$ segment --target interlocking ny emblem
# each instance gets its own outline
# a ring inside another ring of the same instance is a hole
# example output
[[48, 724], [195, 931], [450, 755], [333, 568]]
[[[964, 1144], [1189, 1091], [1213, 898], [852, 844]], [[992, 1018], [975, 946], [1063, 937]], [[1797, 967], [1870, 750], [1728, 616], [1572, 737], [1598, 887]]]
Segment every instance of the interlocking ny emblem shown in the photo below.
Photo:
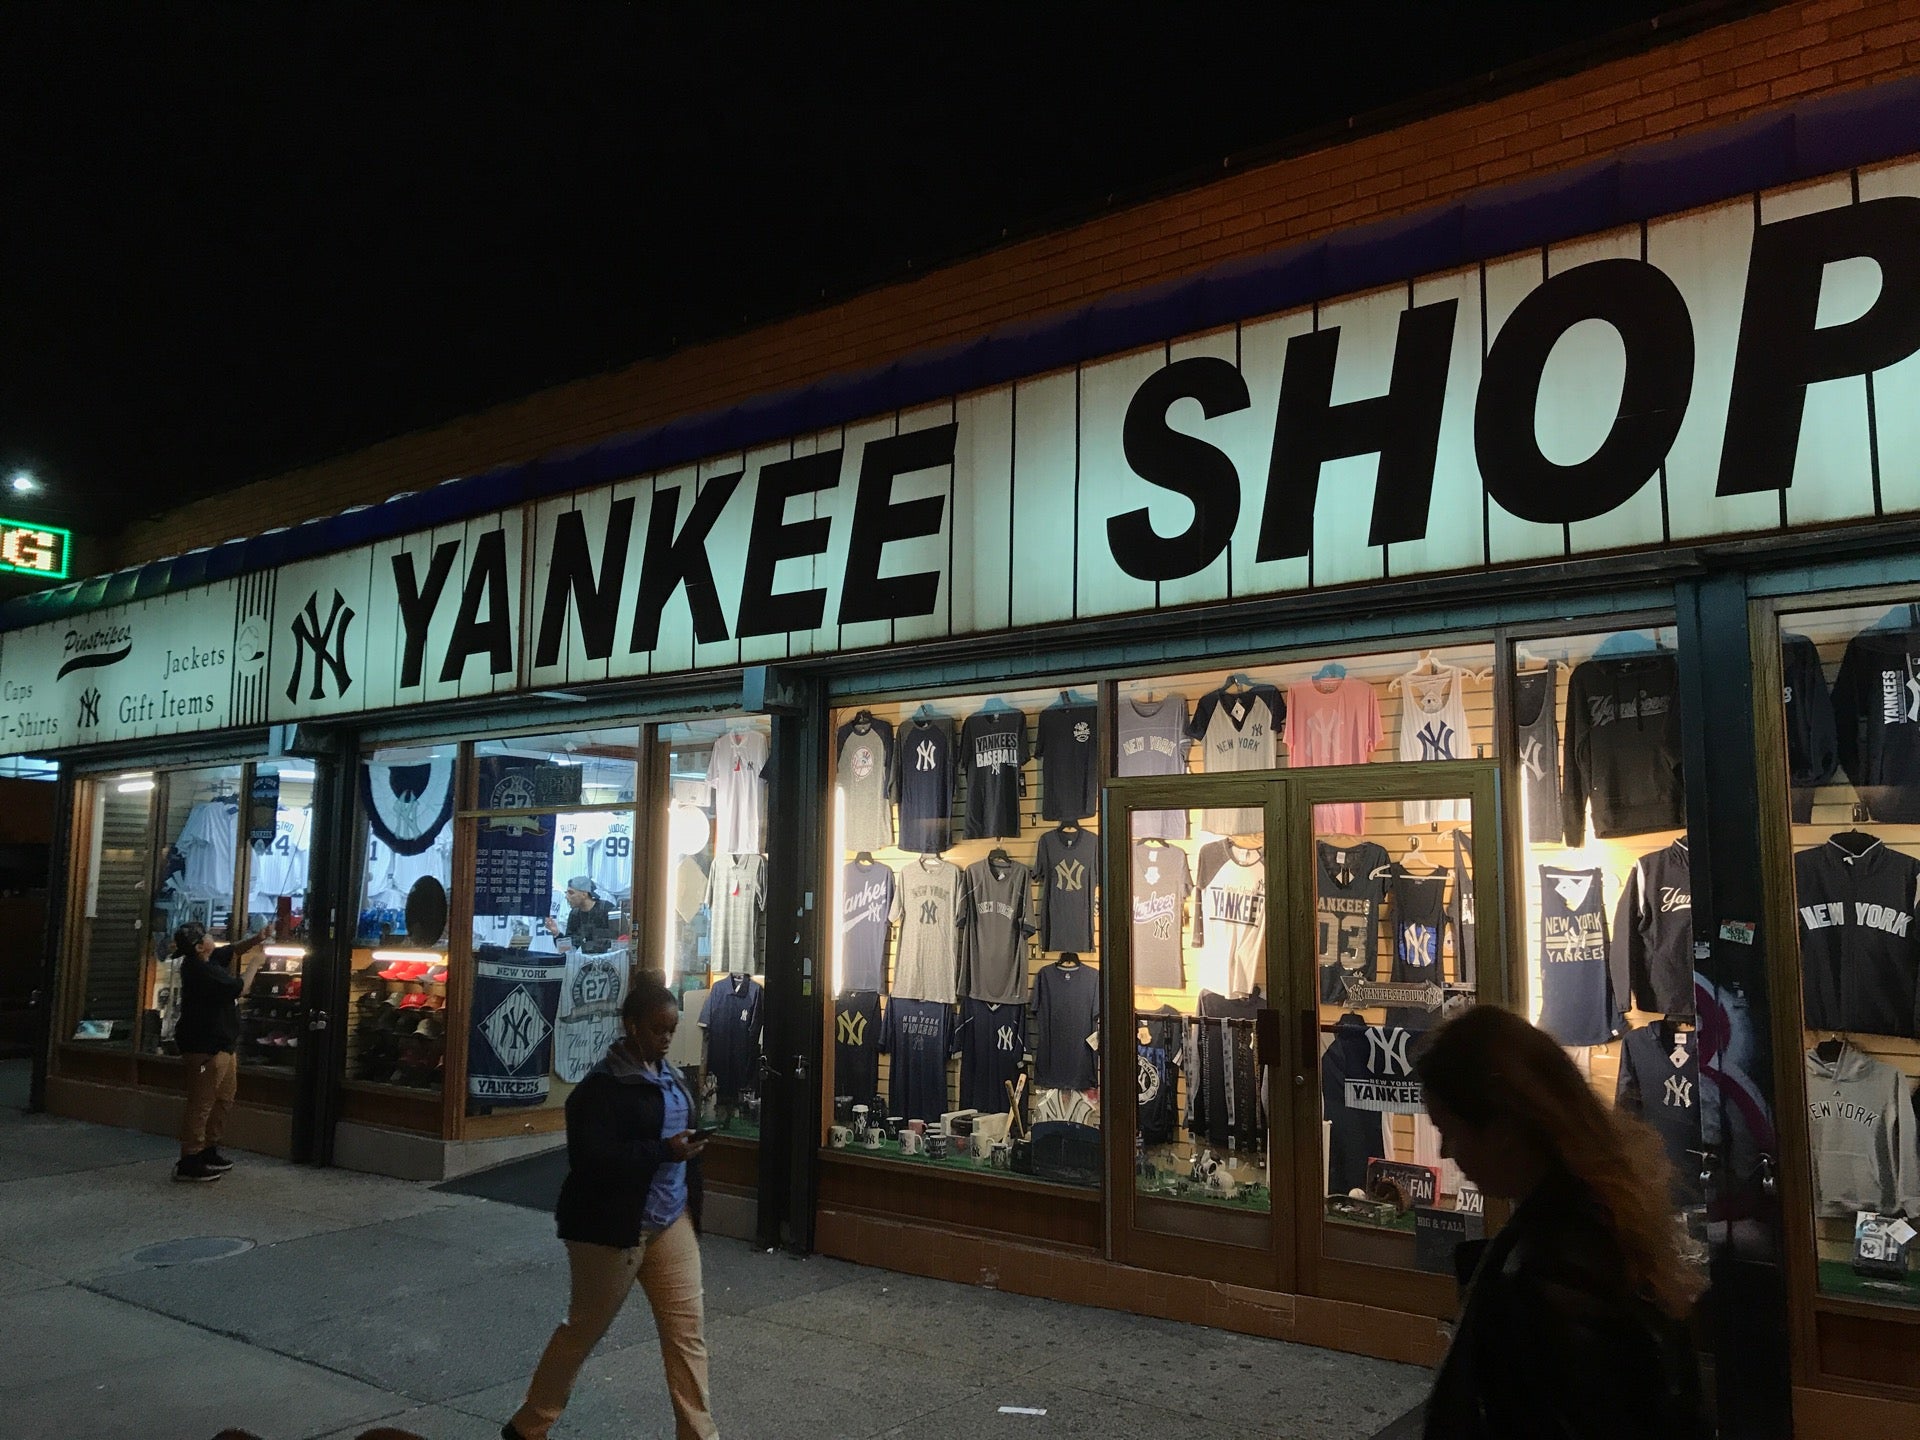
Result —
[[100, 692], [97, 687], [89, 687], [79, 696], [79, 709], [78, 726], [84, 728], [96, 727], [99, 723], [99, 712]]
[[1407, 1049], [1413, 1033], [1404, 1029], [1384, 1030], [1379, 1027], [1368, 1027], [1366, 1034], [1368, 1045], [1368, 1070], [1372, 1075], [1404, 1076], [1412, 1073]]
[[998, 1028], [996, 1035], [997, 1047], [1002, 1053], [1010, 1053], [1014, 1050], [1015, 1040], [1015, 1031], [1013, 1025], [1003, 1025]]
[[1062, 860], [1056, 863], [1055, 878], [1057, 888], [1064, 892], [1078, 892], [1083, 889], [1085, 872], [1084, 864], [1077, 861]]
[[516, 986], [491, 1013], [483, 1024], [483, 1032], [508, 1073], [517, 1071], [535, 1052], [551, 1030], [537, 1004], [524, 986]]
[[865, 1015], [857, 1011], [841, 1012], [837, 1017], [837, 1039], [839, 1044], [854, 1047], [863, 1046], [867, 1019]]
[[916, 769], [923, 772], [930, 772], [936, 770], [936, 748], [932, 741], [926, 740], [918, 743], [915, 750], [916, 760]]
[[1682, 1108], [1691, 1108], [1693, 1104], [1693, 1085], [1690, 1080], [1679, 1076], [1669, 1076], [1665, 1082], [1665, 1094], [1663, 1103], [1667, 1106]]
[[290, 626], [296, 643], [293, 672], [286, 693], [289, 702], [297, 699], [308, 657], [312, 659], [312, 687], [309, 699], [317, 701], [325, 698], [325, 678], [331, 672], [336, 695], [344, 696], [354, 682], [345, 665], [345, 649], [348, 631], [356, 613], [336, 588], [326, 622], [322, 625], [318, 612], [318, 591], [313, 592]]
[[1421, 747], [1421, 757], [1422, 761], [1453, 759], [1454, 730], [1443, 721], [1433, 720], [1423, 725], [1416, 734]]
[[1522, 745], [1520, 755], [1521, 766], [1526, 776], [1534, 780], [1544, 779], [1544, 749], [1538, 737], [1530, 737]]
[[1401, 926], [1401, 952], [1406, 964], [1414, 968], [1429, 968], [1434, 963], [1435, 933], [1432, 927], [1416, 923], [1409, 923]]
[[929, 899], [921, 901], [920, 910], [920, 925], [925, 926], [935, 926], [938, 922], [939, 905], [937, 901]]

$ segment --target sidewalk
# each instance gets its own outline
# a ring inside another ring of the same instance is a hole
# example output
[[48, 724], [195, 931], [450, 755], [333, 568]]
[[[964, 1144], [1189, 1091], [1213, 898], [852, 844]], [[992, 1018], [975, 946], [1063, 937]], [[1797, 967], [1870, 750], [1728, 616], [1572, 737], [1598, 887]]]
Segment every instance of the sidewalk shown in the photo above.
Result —
[[[175, 1185], [168, 1176], [176, 1147], [160, 1138], [23, 1113], [24, 1064], [0, 1062], [0, 1434], [16, 1439], [205, 1440], [227, 1424], [277, 1440], [348, 1435], [382, 1421], [441, 1440], [494, 1440], [565, 1300], [565, 1270], [548, 1215], [407, 1183], [235, 1154], [240, 1166], [218, 1185]], [[808, 1440], [812, 1437], [1167, 1437], [1197, 1434], [1365, 1440], [1419, 1400], [1428, 1377], [1412, 1367], [894, 1274], [832, 1260], [759, 1253], [741, 1242], [709, 1238], [704, 1247], [716, 1414], [729, 1440]], [[589, 1363], [555, 1440], [673, 1435], [650, 1316], [637, 1296]], [[233, 1237], [252, 1245], [228, 1258], [159, 1267], [132, 1258], [146, 1246], [198, 1237]], [[1002, 1405], [1045, 1409], [1044, 1417], [1001, 1413]]]

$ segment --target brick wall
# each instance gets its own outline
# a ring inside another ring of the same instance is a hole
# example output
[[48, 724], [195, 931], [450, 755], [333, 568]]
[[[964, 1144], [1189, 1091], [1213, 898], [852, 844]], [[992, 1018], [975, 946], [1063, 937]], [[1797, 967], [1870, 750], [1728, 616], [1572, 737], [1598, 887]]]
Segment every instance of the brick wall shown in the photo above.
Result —
[[1474, 188], [1574, 165], [1640, 143], [1724, 125], [1810, 94], [1844, 90], [1920, 69], [1920, 7], [1911, 0], [1804, 0], [1521, 91], [1296, 156], [993, 252], [763, 328], [578, 382], [186, 506], [127, 528], [112, 563], [126, 565], [431, 485], [449, 477], [595, 440], [889, 359], [1235, 258], [1463, 195]]

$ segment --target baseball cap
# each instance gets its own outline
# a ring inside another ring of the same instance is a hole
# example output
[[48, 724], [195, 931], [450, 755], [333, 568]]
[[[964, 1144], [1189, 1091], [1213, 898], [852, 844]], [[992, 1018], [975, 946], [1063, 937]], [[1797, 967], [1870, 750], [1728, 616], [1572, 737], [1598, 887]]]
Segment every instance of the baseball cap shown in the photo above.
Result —
[[593, 880], [590, 876], [583, 874], [569, 877], [566, 882], [566, 888], [580, 891], [591, 894], [597, 894], [597, 888]]

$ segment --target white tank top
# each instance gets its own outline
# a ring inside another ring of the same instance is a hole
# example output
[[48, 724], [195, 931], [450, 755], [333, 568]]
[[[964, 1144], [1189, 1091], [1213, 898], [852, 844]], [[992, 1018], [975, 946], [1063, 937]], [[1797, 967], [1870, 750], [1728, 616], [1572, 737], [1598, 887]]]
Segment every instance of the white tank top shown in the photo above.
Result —
[[[1472, 758], [1472, 742], [1461, 690], [1462, 672], [1456, 668], [1442, 668], [1432, 675], [1409, 672], [1400, 678], [1402, 709], [1399, 733], [1399, 759], [1404, 762], [1414, 762]], [[1465, 799], [1410, 800], [1403, 803], [1403, 819], [1408, 825], [1470, 820], [1470, 804]]]

